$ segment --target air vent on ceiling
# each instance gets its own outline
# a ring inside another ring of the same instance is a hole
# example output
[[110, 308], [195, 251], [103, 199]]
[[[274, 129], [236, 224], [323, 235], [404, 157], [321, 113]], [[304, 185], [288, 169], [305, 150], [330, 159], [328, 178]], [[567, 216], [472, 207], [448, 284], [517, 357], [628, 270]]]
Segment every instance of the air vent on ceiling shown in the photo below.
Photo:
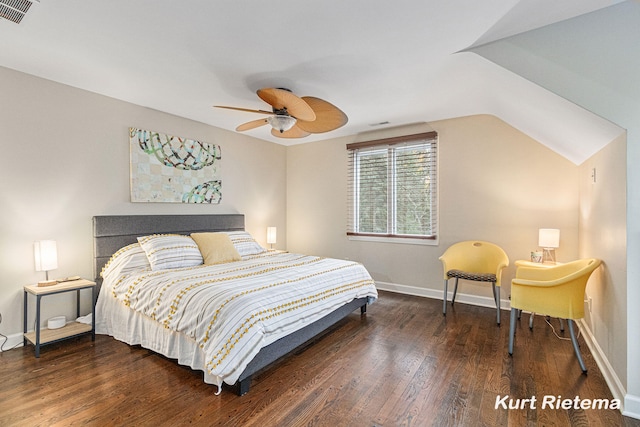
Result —
[[26, 0], [0, 0], [0, 18], [3, 18], [13, 22], [19, 24], [30, 8], [34, 1]]

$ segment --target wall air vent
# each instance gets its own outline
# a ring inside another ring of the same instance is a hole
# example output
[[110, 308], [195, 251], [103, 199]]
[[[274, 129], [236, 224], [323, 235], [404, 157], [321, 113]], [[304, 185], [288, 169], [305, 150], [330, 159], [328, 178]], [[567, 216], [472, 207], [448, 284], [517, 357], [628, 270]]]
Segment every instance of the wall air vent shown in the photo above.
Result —
[[28, 0], [0, 0], [0, 19], [3, 18], [18, 24], [22, 21], [23, 18], [29, 10], [34, 1]]

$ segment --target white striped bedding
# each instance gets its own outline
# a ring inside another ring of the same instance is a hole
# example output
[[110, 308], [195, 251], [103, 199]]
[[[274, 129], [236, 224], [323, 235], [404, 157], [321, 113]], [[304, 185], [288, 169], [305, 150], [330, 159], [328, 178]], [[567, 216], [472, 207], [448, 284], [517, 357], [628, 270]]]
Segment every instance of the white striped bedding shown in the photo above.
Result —
[[[279, 252], [266, 252], [259, 255], [243, 257], [242, 261], [216, 265], [154, 271], [146, 270], [104, 280], [96, 310], [98, 332], [112, 335], [131, 344], [153, 341], [149, 347], [192, 367], [205, 370], [205, 381], [221, 386], [222, 382], [233, 384], [260, 349], [309, 324], [356, 298], [367, 297], [371, 303], [378, 297], [374, 282], [364, 267], [356, 262]], [[185, 352], [168, 347], [182, 347], [191, 342], [197, 347]], [[150, 323], [161, 326], [152, 328], [151, 337], [142, 337]], [[165, 330], [170, 338], [158, 336], [159, 330]], [[125, 327], [136, 332], [124, 332]]]

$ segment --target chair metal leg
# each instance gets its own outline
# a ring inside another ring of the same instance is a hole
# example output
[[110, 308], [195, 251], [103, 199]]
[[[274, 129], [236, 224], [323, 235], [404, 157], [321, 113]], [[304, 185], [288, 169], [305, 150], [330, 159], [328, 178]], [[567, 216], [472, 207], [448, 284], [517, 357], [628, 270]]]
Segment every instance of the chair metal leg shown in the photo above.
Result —
[[510, 320], [509, 341], [509, 345], [508, 349], [509, 355], [513, 355], [514, 340], [515, 334], [515, 328], [518, 314], [517, 314], [519, 310], [514, 308], [511, 309]]
[[500, 325], [501, 321], [501, 312], [500, 291], [500, 287], [496, 287], [494, 282], [494, 290], [495, 298], [497, 309], [497, 322], [498, 326]]
[[458, 279], [456, 276], [454, 290], [452, 300], [451, 302], [453, 307], [453, 305], [456, 297], [458, 286], [459, 277]]
[[568, 323], [569, 332], [570, 332], [571, 339], [574, 349], [576, 355], [583, 373], [587, 374], [587, 369], [581, 354], [577, 340], [574, 330], [574, 323], [572, 319], [567, 319]]
[[559, 319], [560, 327], [560, 331], [564, 332], [565, 328], [564, 330], [564, 322], [562, 318]]
[[444, 288], [443, 307], [443, 315], [446, 315], [447, 301], [448, 283], [448, 279], [447, 279], [445, 280], [444, 281]]
[[535, 313], [532, 312], [530, 315], [529, 324], [529, 329], [531, 330], [533, 329], [533, 325], [534, 317]]

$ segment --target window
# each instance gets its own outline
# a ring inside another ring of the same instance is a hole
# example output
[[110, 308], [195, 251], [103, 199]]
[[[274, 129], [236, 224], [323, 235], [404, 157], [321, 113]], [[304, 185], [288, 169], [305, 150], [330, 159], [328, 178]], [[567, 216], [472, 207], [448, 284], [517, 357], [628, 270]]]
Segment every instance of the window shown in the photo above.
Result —
[[435, 239], [437, 234], [437, 132], [429, 132], [420, 134], [367, 142], [348, 144], [347, 149], [349, 157], [349, 194], [348, 235], [394, 238]]

